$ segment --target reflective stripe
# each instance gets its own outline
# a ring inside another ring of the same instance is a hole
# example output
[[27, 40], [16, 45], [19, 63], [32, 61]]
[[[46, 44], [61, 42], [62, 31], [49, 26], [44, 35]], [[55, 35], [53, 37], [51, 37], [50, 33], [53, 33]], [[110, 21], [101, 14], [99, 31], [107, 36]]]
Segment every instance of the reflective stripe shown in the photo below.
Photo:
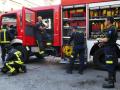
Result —
[[71, 58], [73, 58], [73, 55], [71, 55]]
[[21, 56], [21, 52], [19, 51], [18, 51], [14, 53], [17, 57], [20, 62], [21, 60], [19, 56]]
[[39, 54], [44, 54], [44, 51], [40, 51], [42, 52], [39, 52]]
[[23, 64], [23, 62], [21, 61], [14, 61], [18, 64]]
[[26, 46], [27, 51], [29, 51], [30, 50], [28, 46]]
[[6, 41], [6, 31], [4, 31], [4, 41]]
[[2, 31], [6, 31], [6, 29], [2, 29]]
[[7, 63], [6, 64], [6, 65], [9, 69], [10, 71], [9, 72], [11, 73], [15, 71], [15, 68], [10, 66], [10, 64], [14, 64], [14, 62], [9, 62]]
[[14, 62], [13, 61], [9, 61], [9, 62], [6, 63], [8, 64], [14, 64]]
[[2, 36], [0, 32], [0, 40], [1, 38], [0, 43], [5, 43], [3, 44], [7, 43], [10, 43], [10, 41], [7, 41], [7, 39], [6, 30], [4, 29], [2, 30], [3, 34], [3, 39], [2, 41]]
[[10, 43], [10, 41], [1, 41], [1, 43]]
[[52, 43], [47, 43], [47, 45], [52, 45]]
[[106, 61], [106, 64], [113, 64], [113, 61]]

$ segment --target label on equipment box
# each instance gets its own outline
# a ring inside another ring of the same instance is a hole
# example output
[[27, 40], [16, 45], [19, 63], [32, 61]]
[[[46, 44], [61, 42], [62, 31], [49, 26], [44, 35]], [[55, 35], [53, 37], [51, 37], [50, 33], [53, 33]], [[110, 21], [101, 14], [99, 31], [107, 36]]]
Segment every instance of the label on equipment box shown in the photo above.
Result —
[[33, 52], [39, 52], [39, 47], [32, 47], [31, 50]]

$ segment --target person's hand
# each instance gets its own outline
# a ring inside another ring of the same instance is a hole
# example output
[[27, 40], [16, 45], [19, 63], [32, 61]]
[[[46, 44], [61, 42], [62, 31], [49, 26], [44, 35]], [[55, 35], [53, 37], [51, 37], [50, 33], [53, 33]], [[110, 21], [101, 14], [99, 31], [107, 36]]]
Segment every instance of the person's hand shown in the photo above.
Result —
[[107, 42], [108, 40], [108, 38], [97, 38], [97, 41], [100, 42]]
[[104, 39], [100, 38], [95, 39], [99, 42], [103, 42], [103, 40]]

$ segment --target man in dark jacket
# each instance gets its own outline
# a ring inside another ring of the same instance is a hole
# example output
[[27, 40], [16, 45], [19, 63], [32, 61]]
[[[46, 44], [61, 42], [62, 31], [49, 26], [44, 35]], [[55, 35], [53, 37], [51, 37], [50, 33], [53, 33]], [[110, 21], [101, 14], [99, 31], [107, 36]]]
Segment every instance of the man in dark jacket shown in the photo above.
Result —
[[[1, 50], [2, 54], [1, 52], [2, 63], [4, 64], [5, 59], [6, 51], [5, 49], [6, 45], [10, 44], [11, 40], [13, 40], [15, 36], [14, 32], [16, 31], [14, 30], [15, 31], [9, 30], [8, 29], [6, 24], [4, 24], [2, 29], [0, 33], [0, 40]], [[12, 32], [11, 33], [11, 31], [12, 31]]]
[[113, 25], [114, 19], [113, 17], [108, 17], [106, 21], [107, 27], [106, 34], [105, 32], [106, 37], [105, 38], [101, 38], [98, 40], [104, 44], [104, 48], [103, 48], [105, 56], [105, 65], [106, 63], [105, 68], [107, 70], [108, 74], [108, 78], [104, 80], [108, 80], [106, 81], [108, 82], [103, 84], [103, 88], [114, 88], [114, 82], [116, 82], [116, 73], [117, 59], [116, 48], [115, 47], [118, 36], [117, 34], [117, 30], [115, 26]]
[[73, 53], [71, 56], [69, 68], [68, 67], [67, 73], [73, 74], [72, 73], [74, 63], [77, 58], [78, 54], [79, 56], [79, 64], [80, 62], [79, 67], [79, 73], [82, 74], [83, 74], [83, 72], [85, 64], [84, 65], [85, 61], [85, 57], [84, 59], [85, 53], [85, 42], [84, 33], [82, 32], [83, 33], [77, 32], [77, 27], [73, 27], [72, 32], [73, 30], [73, 32], [68, 43], [69, 44], [73, 41], [74, 42]]
[[42, 18], [41, 16], [38, 16], [38, 21], [35, 26], [35, 30], [34, 31], [36, 40], [39, 48], [39, 52], [40, 54], [44, 53], [44, 48], [43, 41], [45, 40], [43, 40], [45, 36], [44, 36], [46, 32], [46, 29], [48, 25], [43, 23]]

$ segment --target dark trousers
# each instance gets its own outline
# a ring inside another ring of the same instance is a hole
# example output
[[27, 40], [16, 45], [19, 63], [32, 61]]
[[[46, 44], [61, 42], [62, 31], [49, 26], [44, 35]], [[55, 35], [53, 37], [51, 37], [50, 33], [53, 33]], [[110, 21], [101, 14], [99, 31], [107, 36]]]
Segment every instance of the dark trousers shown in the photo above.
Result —
[[110, 77], [115, 77], [116, 75], [115, 76], [116, 72], [116, 68], [118, 60], [117, 59], [116, 51], [114, 46], [106, 46], [104, 47], [105, 59], [105, 65], [106, 63], [105, 68], [107, 70], [109, 78]]
[[36, 34], [35, 38], [36, 37], [37, 44], [41, 50], [42, 47], [42, 49], [46, 48], [44, 46], [44, 42], [46, 42], [50, 40], [51, 40], [51, 36], [47, 33], [43, 33], [39, 34], [40, 33]]
[[7, 45], [3, 44], [1, 46], [1, 53], [2, 63], [6, 62], [5, 61], [6, 51], [5, 46]]
[[84, 46], [78, 46], [80, 45], [76, 46], [73, 48], [73, 55], [72, 56], [74, 57], [71, 57], [70, 62], [70, 70], [72, 70], [74, 65], [75, 59], [76, 61], [78, 54], [79, 56], [79, 61], [80, 65], [79, 63], [79, 69], [80, 71], [84, 69], [85, 56], [84, 58], [85, 54], [85, 50]]
[[42, 35], [41, 34], [39, 35], [36, 34], [36, 38], [37, 44], [39, 48], [43, 48]]

